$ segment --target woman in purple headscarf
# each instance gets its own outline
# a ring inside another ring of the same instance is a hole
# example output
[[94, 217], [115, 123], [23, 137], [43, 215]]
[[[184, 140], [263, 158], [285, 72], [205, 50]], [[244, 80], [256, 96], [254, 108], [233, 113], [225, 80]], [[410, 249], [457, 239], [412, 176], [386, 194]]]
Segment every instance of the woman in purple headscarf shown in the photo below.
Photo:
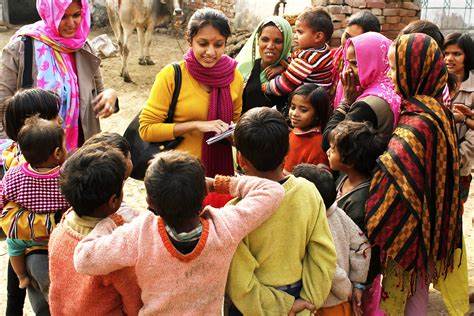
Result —
[[[113, 89], [104, 89], [99, 67], [100, 59], [95, 56], [90, 45], [87, 41], [90, 29], [90, 10], [87, 0], [37, 0], [37, 7], [41, 20], [35, 23], [22, 27], [12, 38], [3, 50], [1, 59], [0, 78], [0, 103], [20, 89], [27, 87], [35, 87], [53, 91], [59, 95], [61, 102], [59, 109], [66, 135], [66, 143], [68, 150], [72, 150], [82, 145], [85, 140], [100, 131], [98, 117], [108, 117], [117, 110], [117, 95]], [[32, 38], [31, 60], [25, 59], [25, 55]], [[31, 72], [31, 77], [25, 76]]]
[[401, 99], [396, 93], [393, 84], [387, 76], [389, 65], [387, 56], [391, 41], [380, 33], [368, 32], [347, 40], [344, 49], [344, 68], [341, 80], [343, 84], [344, 91], [342, 99], [337, 105], [333, 115], [325, 128], [323, 140], [323, 147], [326, 151], [329, 147], [328, 137], [331, 131], [344, 119], [355, 121], [369, 121], [381, 136], [389, 137], [396, 125], [399, 116]]

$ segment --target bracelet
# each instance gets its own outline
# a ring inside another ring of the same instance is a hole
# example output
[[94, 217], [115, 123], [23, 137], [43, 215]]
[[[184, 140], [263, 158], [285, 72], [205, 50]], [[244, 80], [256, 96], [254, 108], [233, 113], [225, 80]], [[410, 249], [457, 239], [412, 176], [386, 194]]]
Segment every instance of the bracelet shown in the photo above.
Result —
[[353, 286], [354, 288], [364, 291], [366, 288], [366, 286], [360, 283], [354, 283]]

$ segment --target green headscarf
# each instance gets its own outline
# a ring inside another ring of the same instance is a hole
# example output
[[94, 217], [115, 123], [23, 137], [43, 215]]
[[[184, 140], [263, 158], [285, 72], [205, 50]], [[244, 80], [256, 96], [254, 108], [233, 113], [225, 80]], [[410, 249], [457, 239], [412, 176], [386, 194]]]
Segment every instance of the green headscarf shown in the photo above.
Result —
[[[263, 19], [259, 24], [235, 59], [238, 63], [237, 67], [246, 82], [250, 76], [252, 70], [256, 59], [260, 58], [260, 55], [258, 47], [258, 39], [263, 28], [269, 24], [273, 24], [280, 30], [283, 35], [283, 48], [280, 56], [276, 62], [269, 66], [269, 67], [278, 65], [282, 59], [287, 58], [290, 53], [293, 35], [291, 26], [287, 20], [279, 16], [271, 16]], [[260, 74], [260, 79], [261, 83], [269, 82], [268, 81], [263, 69]]]

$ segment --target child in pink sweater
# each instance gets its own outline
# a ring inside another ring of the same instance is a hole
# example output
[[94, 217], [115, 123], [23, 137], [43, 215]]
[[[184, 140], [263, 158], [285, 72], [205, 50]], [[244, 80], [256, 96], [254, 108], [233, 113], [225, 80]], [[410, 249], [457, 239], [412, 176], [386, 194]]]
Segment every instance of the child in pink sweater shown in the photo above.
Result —
[[142, 306], [139, 289], [134, 271], [130, 268], [117, 271], [108, 275], [93, 277], [77, 273], [74, 268], [73, 261], [74, 250], [79, 241], [88, 235], [99, 221], [113, 213], [107, 220], [114, 221], [115, 225], [120, 225], [125, 222], [129, 222], [140, 214], [121, 204], [123, 182], [131, 172], [130, 147], [123, 137], [115, 133], [101, 133], [88, 140], [81, 149], [69, 158], [65, 164], [61, 179], [61, 188], [72, 207], [64, 216], [61, 222], [53, 232], [49, 244], [49, 259], [51, 284], [49, 293], [50, 311], [54, 315], [136, 315]]
[[[145, 176], [145, 184], [149, 207], [156, 215], [151, 212], [130, 223], [117, 228], [109, 235], [108, 231], [116, 226], [111, 220], [103, 221], [85, 238], [76, 247], [74, 258], [75, 267], [78, 272], [93, 275], [105, 274], [127, 267], [135, 267], [144, 305], [139, 313], [143, 315], [221, 315], [226, 280], [230, 262], [240, 240], [267, 219], [278, 206], [284, 195], [284, 190], [277, 182], [248, 176], [234, 177], [218, 176], [214, 179], [205, 179], [204, 170], [198, 159], [177, 151], [167, 151], [159, 154], [150, 165]], [[220, 193], [228, 193], [241, 199], [239, 203], [218, 209], [208, 206], [202, 210], [201, 206], [206, 193], [206, 183], [208, 190]]]

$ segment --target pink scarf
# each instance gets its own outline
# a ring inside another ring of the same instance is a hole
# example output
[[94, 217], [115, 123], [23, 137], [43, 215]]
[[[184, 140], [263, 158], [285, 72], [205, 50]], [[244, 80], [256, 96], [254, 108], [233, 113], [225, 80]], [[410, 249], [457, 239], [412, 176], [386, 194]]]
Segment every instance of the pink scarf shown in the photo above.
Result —
[[[186, 66], [192, 77], [202, 84], [208, 86], [212, 89], [210, 93], [210, 100], [207, 121], [219, 119], [230, 124], [233, 117], [234, 107], [230, 91], [230, 85], [233, 81], [237, 62], [233, 59], [224, 54], [215, 65], [211, 68], [204, 67], [199, 63], [194, 55], [193, 51], [190, 48], [184, 56]], [[231, 144], [226, 141], [221, 141], [208, 146], [206, 140], [213, 136], [213, 133], [205, 133], [203, 138], [202, 149], [202, 161], [206, 171], [206, 176], [214, 177], [216, 174], [229, 175], [234, 175], [232, 152]]]
[[63, 121], [63, 127], [65, 131], [66, 145], [69, 151], [73, 150], [79, 146], [79, 129], [80, 105], [79, 82], [73, 53], [84, 46], [90, 30], [90, 10], [87, 0], [81, 0], [82, 11], [81, 9], [82, 20], [73, 38], [63, 38], [59, 33], [58, 28], [65, 11], [73, 0], [37, 0], [37, 9], [42, 20], [23, 27], [16, 33], [14, 37], [27, 35], [35, 39], [34, 44], [34, 56], [37, 67], [36, 87], [56, 92], [61, 99], [59, 113]]
[[[396, 126], [400, 112], [401, 98], [395, 91], [394, 85], [388, 75], [389, 68], [388, 55], [388, 51], [392, 41], [379, 33], [373, 32], [368, 32], [347, 40], [344, 49], [344, 69], [349, 66], [345, 56], [349, 45], [353, 44], [355, 51], [357, 62], [361, 94], [356, 101], [368, 96], [376, 96], [382, 98], [389, 104], [394, 116], [394, 126]], [[342, 98], [342, 89], [338, 89], [334, 105], [337, 106]]]

